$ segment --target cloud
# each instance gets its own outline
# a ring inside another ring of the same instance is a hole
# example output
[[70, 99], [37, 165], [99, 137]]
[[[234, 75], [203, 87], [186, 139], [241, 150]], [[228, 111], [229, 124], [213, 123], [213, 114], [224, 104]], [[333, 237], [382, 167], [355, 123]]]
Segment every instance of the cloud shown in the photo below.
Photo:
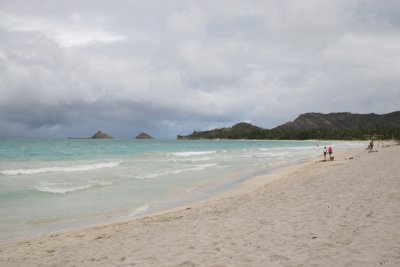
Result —
[[199, 2], [177, 1], [166, 3], [155, 0], [143, 2], [77, 1], [0, 1], [0, 126], [0, 136], [26, 135], [43, 136], [87, 135], [97, 130], [109, 130], [111, 135], [125, 137], [135, 135], [143, 129], [158, 137], [171, 137], [197, 130], [226, 126], [242, 121], [249, 121], [264, 127], [272, 127], [294, 119], [299, 113], [346, 111], [364, 113], [374, 112], [385, 113], [400, 109], [397, 102], [400, 98], [399, 55], [400, 4], [393, 0], [375, 1], [371, 0], [335, 1], [331, 0], [281, 1], [203, 1]]

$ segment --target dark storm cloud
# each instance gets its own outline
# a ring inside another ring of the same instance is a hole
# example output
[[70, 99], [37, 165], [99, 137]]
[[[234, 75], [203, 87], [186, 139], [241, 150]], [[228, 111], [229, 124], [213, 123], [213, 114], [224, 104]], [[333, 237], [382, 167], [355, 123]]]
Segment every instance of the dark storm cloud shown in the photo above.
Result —
[[0, 1], [0, 136], [27, 135], [48, 136], [87, 135], [98, 129], [107, 129], [115, 136], [128, 137], [144, 129], [159, 137], [172, 137], [192, 131], [231, 125], [240, 121], [249, 121], [268, 128], [293, 119], [299, 114], [311, 111], [322, 112], [347, 111], [363, 113], [375, 112], [384, 113], [399, 109], [400, 89], [400, 62], [397, 56], [400, 52], [400, 3], [394, 0], [375, 1], [371, 0], [275, 1], [201, 1], [197, 2], [179, 1], [168, 2], [152, 1]]

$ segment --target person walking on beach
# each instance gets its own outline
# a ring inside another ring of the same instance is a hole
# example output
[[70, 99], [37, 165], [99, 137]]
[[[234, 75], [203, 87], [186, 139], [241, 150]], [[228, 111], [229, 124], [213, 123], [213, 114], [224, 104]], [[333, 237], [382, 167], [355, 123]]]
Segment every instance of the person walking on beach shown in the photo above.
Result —
[[372, 152], [374, 144], [373, 140], [371, 139], [369, 146], [370, 151]]
[[326, 161], [326, 157], [327, 153], [326, 145], [323, 149], [324, 159], [324, 161]]
[[333, 147], [329, 146], [328, 151], [329, 155], [329, 159], [332, 160], [333, 160], [332, 153], [332, 148]]

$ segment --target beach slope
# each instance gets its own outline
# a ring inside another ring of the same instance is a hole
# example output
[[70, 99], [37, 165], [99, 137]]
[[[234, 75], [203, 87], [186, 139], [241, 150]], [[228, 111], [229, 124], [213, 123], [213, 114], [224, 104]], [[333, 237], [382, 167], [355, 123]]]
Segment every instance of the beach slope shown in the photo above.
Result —
[[256, 178], [258, 184], [251, 190], [244, 190], [199, 204], [156, 215], [119, 223], [60, 233], [28, 240], [11, 242], [0, 245], [0, 266], [199, 266], [400, 266], [400, 146], [379, 148], [379, 152], [369, 153], [364, 150], [351, 151], [336, 157], [335, 161], [322, 162], [314, 161], [280, 175], [279, 179], [272, 180], [268, 176]]

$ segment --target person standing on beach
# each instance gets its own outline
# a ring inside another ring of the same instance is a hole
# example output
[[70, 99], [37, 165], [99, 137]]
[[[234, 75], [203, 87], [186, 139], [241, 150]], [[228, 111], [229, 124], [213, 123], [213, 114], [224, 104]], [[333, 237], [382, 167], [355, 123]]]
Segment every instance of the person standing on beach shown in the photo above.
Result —
[[372, 152], [374, 144], [373, 140], [371, 139], [369, 148], [370, 148], [371, 153]]
[[333, 147], [329, 146], [328, 151], [329, 155], [329, 159], [332, 160], [333, 160], [332, 155], [332, 148]]
[[326, 160], [326, 156], [327, 152], [326, 145], [323, 149], [324, 159], [325, 162]]

